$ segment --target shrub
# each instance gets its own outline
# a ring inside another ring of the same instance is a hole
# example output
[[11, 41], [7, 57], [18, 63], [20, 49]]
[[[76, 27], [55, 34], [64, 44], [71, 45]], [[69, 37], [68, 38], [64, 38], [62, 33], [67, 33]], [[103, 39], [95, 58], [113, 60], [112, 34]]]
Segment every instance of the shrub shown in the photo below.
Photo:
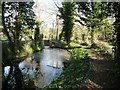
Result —
[[88, 53], [85, 49], [81, 48], [76, 48], [71, 50], [70, 49], [71, 55], [71, 59], [76, 60], [80, 59], [84, 59], [88, 54]]

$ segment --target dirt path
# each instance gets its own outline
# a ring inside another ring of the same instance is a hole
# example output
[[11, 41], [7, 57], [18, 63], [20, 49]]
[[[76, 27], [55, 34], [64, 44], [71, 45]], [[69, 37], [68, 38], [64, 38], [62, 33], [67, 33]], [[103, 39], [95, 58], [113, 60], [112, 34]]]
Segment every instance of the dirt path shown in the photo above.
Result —
[[90, 49], [87, 49], [89, 53], [92, 60], [91, 65], [90, 73], [88, 77], [87, 88], [90, 90], [100, 90], [110, 88], [116, 88], [120, 87], [117, 81], [118, 81], [120, 80], [117, 75], [114, 74], [116, 73], [114, 73], [116, 65], [114, 61], [112, 60], [104, 60], [104, 57], [100, 56], [98, 56], [95, 52]]

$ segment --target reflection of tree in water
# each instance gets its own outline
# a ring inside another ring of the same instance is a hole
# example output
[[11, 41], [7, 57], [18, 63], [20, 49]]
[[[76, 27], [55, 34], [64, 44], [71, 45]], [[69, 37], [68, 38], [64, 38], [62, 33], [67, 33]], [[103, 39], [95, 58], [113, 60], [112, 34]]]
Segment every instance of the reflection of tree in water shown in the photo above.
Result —
[[13, 66], [11, 64], [10, 69], [8, 76], [4, 78], [3, 83], [3, 90], [11, 90], [19, 88], [22, 88], [23, 86], [23, 80], [22, 82], [23, 76], [19, 68], [17, 67], [18, 65], [17, 64]]
[[[14, 86], [12, 82], [14, 81], [13, 81], [11, 76], [13, 76], [13, 66], [10, 66], [10, 70], [9, 73], [7, 77], [4, 76], [3, 74], [3, 77], [4, 77], [3, 81], [2, 81], [2, 88], [4, 90], [5, 89], [6, 90], [6, 89], [12, 89], [12, 87], [10, 86], [13, 85]], [[11, 84], [11, 85], [10, 84]], [[14, 87], [13, 87], [14, 88]]]
[[[11, 64], [10, 68], [9, 73], [6, 78], [3, 74], [3, 78], [2, 89], [5, 90], [12, 90], [16, 89], [14, 90], [25, 89], [31, 89], [32, 88], [34, 90], [36, 88], [37, 84], [37, 80], [38, 78], [41, 74], [40, 70], [40, 66], [38, 65], [40, 65], [38, 60], [37, 59], [36, 63], [32, 61], [30, 67], [27, 68], [27, 71], [24, 75], [22, 72], [23, 68], [22, 71], [19, 67], [19, 64], [15, 64], [13, 67]], [[31, 77], [31, 72], [33, 72], [32, 75]], [[36, 65], [33, 65], [34, 64]]]

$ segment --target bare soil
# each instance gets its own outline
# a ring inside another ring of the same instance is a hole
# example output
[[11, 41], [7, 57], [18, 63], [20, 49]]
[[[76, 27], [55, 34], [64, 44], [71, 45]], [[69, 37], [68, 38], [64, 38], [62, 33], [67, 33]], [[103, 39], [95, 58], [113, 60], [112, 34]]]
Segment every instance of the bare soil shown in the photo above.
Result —
[[89, 49], [87, 49], [90, 55], [91, 60], [92, 58], [91, 64], [91, 68], [88, 76], [87, 85], [86, 84], [87, 89], [92, 90], [100, 90], [114, 88], [115, 90], [119, 90], [120, 88], [120, 72], [117, 70], [120, 70], [120, 69], [118, 69], [117, 65], [114, 60], [105, 60], [105, 58], [101, 56], [98, 56], [93, 50]]

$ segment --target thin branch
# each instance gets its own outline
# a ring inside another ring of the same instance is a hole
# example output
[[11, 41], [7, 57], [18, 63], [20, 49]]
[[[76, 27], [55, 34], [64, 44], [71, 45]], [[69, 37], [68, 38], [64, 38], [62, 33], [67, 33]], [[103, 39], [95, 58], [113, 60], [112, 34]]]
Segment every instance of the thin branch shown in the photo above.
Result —
[[59, 9], [61, 7], [58, 7], [58, 6], [54, 0], [53, 1], [54, 3], [57, 8]]

